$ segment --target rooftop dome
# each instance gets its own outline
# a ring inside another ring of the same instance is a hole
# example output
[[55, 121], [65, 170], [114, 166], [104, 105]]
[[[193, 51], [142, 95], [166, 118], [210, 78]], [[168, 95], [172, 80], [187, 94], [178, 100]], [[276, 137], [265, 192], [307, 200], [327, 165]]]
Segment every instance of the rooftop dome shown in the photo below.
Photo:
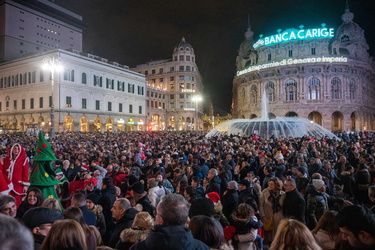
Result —
[[192, 51], [194, 50], [192, 46], [187, 42], [186, 42], [184, 37], [182, 37], [181, 42], [178, 43], [175, 47], [175, 51], [178, 50], [182, 49], [181, 48], [185, 49], [188, 48], [192, 50]]

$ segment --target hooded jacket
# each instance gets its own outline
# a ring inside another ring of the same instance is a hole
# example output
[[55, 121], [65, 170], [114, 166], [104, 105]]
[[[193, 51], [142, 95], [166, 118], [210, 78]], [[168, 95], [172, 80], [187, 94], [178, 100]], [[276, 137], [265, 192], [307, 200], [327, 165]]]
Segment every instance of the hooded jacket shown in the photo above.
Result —
[[210, 180], [205, 192], [206, 194], [212, 192], [217, 192], [218, 194], [222, 193], [220, 192], [220, 188], [221, 180], [219, 176], [216, 176], [214, 177]]
[[184, 225], [178, 226], [166, 226], [156, 225], [151, 230], [146, 240], [140, 242], [133, 245], [130, 249], [133, 250], [157, 250], [161, 249], [168, 250], [178, 250], [182, 249], [187, 250], [197, 250], [210, 249], [202, 242], [193, 238], [191, 231], [187, 229]]

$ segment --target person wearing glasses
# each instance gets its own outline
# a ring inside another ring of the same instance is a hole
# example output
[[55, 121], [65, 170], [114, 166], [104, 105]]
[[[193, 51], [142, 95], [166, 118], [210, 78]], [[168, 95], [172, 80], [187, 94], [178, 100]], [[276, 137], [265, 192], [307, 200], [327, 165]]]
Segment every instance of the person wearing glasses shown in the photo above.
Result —
[[290, 178], [285, 179], [283, 184], [286, 195], [283, 207], [283, 214], [284, 218], [290, 218], [295, 219], [303, 223], [304, 224], [306, 224], [305, 217], [305, 200], [301, 194], [297, 189], [296, 187], [296, 183], [294, 179], [290, 177]]

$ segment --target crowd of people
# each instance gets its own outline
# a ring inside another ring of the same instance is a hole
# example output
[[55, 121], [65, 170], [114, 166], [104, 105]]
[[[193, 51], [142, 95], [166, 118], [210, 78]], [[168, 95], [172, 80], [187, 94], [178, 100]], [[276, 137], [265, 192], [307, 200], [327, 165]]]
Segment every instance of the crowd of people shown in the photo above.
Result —
[[23, 133], [0, 134], [0, 237], [0, 249], [173, 249], [312, 249], [375, 249], [375, 135], [371, 133], [338, 133], [338, 138], [265, 138], [255, 135], [249, 136], [227, 135], [206, 138], [204, 133], [194, 132], [151, 132], [89, 133], [74, 132], [70, 133], [59, 133], [53, 138], [48, 138], [48, 134], [31, 135]]

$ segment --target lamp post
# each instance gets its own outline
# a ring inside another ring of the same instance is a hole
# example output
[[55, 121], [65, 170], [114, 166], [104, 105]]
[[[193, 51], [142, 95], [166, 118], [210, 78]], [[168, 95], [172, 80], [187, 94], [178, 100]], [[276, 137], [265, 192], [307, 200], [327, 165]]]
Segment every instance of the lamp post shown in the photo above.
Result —
[[54, 118], [54, 75], [55, 71], [58, 72], [62, 71], [63, 69], [61, 62], [58, 58], [51, 57], [47, 57], [43, 59], [43, 63], [42, 68], [44, 70], [48, 70], [51, 74], [51, 109], [50, 113], [51, 123], [50, 138], [54, 138], [55, 137]]
[[196, 115], [195, 120], [195, 129], [197, 133], [198, 131], [198, 125], [199, 127], [198, 118], [198, 102], [202, 101], [202, 97], [198, 95], [196, 95], [192, 97], [192, 99], [195, 103], [195, 110], [196, 114], [194, 115]]

